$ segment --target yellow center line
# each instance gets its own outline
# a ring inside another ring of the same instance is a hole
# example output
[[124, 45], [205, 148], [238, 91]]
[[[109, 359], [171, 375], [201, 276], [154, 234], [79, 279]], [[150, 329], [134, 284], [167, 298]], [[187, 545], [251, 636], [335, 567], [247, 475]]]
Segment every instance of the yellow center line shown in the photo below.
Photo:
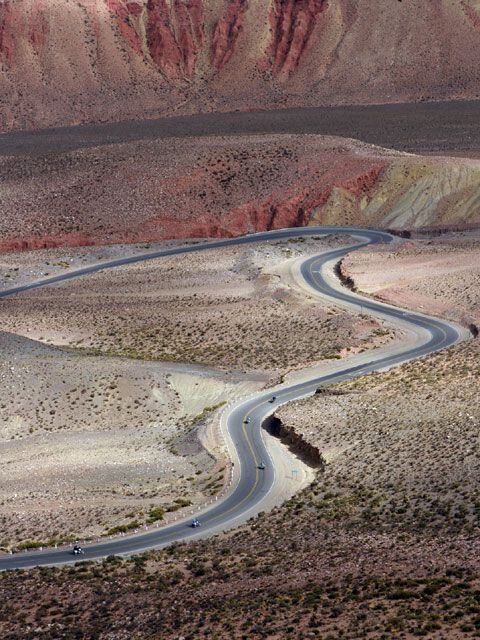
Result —
[[[251, 411], [245, 415], [242, 420], [242, 428], [244, 435], [246, 441], [251, 452], [256, 468], [255, 481], [247, 495], [239, 502], [226, 511], [206, 521], [210, 524], [221, 517], [222, 518], [227, 514], [237, 509], [249, 499], [256, 489], [258, 485], [259, 479], [259, 475], [258, 464], [255, 452], [249, 436], [245, 425], [245, 421]], [[252, 411], [259, 407], [264, 402], [262, 401], [253, 407]]]

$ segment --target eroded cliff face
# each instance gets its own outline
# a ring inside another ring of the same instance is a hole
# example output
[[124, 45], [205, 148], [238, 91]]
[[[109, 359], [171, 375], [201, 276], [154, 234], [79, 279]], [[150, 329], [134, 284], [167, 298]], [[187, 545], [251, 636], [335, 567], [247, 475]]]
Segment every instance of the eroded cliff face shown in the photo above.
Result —
[[273, 0], [270, 11], [270, 20], [272, 31], [272, 40], [270, 46], [271, 65], [273, 73], [277, 75], [289, 76], [299, 65], [302, 55], [308, 43], [319, 16], [326, 8], [328, 0]]
[[217, 22], [214, 29], [213, 33], [211, 54], [213, 67], [218, 71], [222, 69], [229, 61], [233, 54], [238, 37], [244, 27], [244, 14], [247, 8], [247, 0], [232, 0], [228, 2], [223, 14]]
[[0, 130], [75, 124], [80, 122], [132, 119], [183, 112], [262, 109], [329, 104], [369, 103], [477, 97], [480, 84], [480, 3], [476, 0], [450, 0], [395, 2], [379, 0], [4, 0], [0, 1]]
[[136, 54], [143, 56], [144, 52], [142, 47], [141, 32], [141, 18], [143, 11], [143, 3], [130, 1], [125, 3], [123, 0], [107, 0], [107, 6], [112, 14], [117, 20], [118, 27], [123, 38]]
[[165, 0], [148, 0], [146, 8], [146, 39], [149, 53], [153, 61], [159, 69], [163, 73], [170, 79], [177, 80], [184, 78], [191, 79], [193, 75], [198, 54], [204, 43], [204, 21], [202, 0], [174, 0], [170, 3]]
[[294, 428], [289, 425], [284, 424], [280, 418], [273, 414], [265, 419], [262, 426], [266, 431], [275, 437], [280, 439], [282, 443], [288, 447], [290, 451], [296, 455], [304, 462], [313, 468], [324, 472], [326, 462], [319, 447], [311, 444], [301, 434], [296, 432]]
[[368, 199], [374, 193], [388, 161], [360, 153], [339, 141], [308, 136], [249, 136], [236, 138], [208, 138], [144, 141], [44, 156], [40, 162], [34, 157], [0, 158], [0, 172], [3, 176], [0, 224], [0, 251], [61, 246], [72, 246], [204, 237], [228, 237], [252, 232], [307, 225], [327, 206], [334, 190], [341, 187], [354, 200]]

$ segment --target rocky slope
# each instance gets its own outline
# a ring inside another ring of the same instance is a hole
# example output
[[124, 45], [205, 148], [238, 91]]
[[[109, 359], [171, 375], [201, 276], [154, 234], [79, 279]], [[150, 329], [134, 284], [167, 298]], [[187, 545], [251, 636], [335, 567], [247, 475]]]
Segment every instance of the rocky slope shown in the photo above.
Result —
[[257, 231], [310, 224], [337, 224], [407, 228], [426, 225], [475, 223], [479, 221], [477, 187], [480, 177], [480, 163], [476, 160], [426, 158], [385, 150], [353, 141], [317, 136], [244, 136], [236, 138], [201, 138], [142, 141], [35, 157], [26, 156], [0, 158], [0, 169], [3, 179], [0, 227], [0, 251], [203, 237], [226, 237]]
[[280, 107], [291, 105], [477, 98], [479, 82], [480, 41], [480, 12], [477, 0], [398, 1], [368, 0], [6, 0], [0, 3], [0, 129], [27, 128], [79, 122], [111, 120], [182, 112]]

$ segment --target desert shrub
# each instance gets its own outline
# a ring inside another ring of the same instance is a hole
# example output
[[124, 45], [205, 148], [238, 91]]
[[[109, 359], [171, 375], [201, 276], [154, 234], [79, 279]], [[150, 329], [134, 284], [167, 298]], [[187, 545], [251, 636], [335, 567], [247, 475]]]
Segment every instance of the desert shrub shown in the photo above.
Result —
[[157, 521], [161, 520], [164, 518], [165, 510], [164, 508], [159, 506], [160, 507], [155, 507], [150, 510], [148, 516], [148, 523], [153, 523]]
[[118, 533], [125, 533], [134, 529], [138, 528], [141, 524], [136, 520], [133, 521], [122, 525], [118, 525], [111, 528], [107, 531], [107, 535], [114, 535]]

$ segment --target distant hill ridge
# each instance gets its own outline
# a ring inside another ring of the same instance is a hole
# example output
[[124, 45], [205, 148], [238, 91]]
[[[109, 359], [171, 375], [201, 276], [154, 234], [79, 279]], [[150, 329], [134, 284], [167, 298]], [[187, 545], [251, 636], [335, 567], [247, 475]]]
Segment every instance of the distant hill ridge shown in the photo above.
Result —
[[480, 1], [472, 0], [243, 0], [3, 0], [0, 4], [0, 129], [29, 128], [194, 112], [326, 104], [372, 103], [465, 98], [477, 99], [480, 86]]

